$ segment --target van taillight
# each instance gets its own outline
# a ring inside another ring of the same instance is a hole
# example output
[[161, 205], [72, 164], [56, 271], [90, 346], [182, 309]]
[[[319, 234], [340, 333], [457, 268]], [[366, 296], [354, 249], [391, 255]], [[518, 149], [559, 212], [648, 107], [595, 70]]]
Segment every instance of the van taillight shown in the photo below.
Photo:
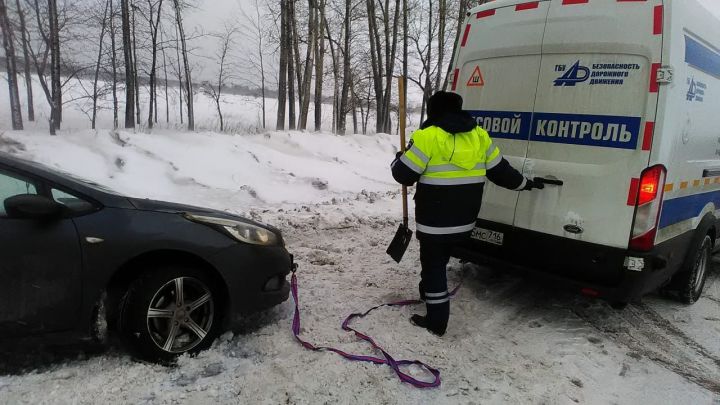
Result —
[[632, 234], [629, 245], [629, 249], [637, 251], [650, 251], [654, 246], [658, 223], [661, 209], [666, 177], [666, 170], [664, 166], [658, 165], [649, 168], [643, 171], [639, 184]]

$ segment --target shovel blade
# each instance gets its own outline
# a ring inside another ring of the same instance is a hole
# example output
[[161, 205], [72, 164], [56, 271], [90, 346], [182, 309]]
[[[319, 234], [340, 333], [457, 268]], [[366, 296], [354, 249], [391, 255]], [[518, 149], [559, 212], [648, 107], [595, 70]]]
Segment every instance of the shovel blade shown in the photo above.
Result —
[[401, 224], [398, 229], [387, 250], [387, 254], [394, 260], [399, 264], [412, 239], [413, 232], [405, 225]]

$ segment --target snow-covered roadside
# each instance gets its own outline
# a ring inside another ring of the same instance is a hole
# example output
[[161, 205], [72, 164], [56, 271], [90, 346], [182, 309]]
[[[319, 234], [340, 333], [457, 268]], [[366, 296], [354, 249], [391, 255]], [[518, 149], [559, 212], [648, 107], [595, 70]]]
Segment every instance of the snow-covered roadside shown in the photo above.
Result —
[[[415, 308], [385, 308], [356, 323], [400, 358], [420, 359], [442, 370], [443, 385], [437, 390], [417, 390], [399, 382], [387, 367], [347, 362], [332, 354], [307, 352], [294, 341], [289, 329], [293, 310], [291, 301], [248, 320], [246, 329], [239, 335], [225, 334], [213, 348], [194, 358], [181, 358], [177, 367], [169, 368], [135, 362], [123, 353], [114, 352], [55, 364], [41, 364], [37, 370], [19, 375], [0, 376], [0, 403], [191, 403], [291, 403], [306, 404], [329, 403], [532, 403], [705, 404], [720, 403], [720, 282], [717, 271], [711, 275], [705, 298], [690, 308], [652, 297], [619, 313], [605, 304], [544, 287], [494, 271], [455, 263], [450, 273], [451, 285], [466, 280], [453, 304], [449, 333], [440, 339], [410, 325], [407, 319]], [[399, 266], [383, 253], [397, 225], [400, 198], [386, 168], [395, 144], [393, 136], [351, 137], [300, 133], [241, 136], [159, 133], [145, 135], [84, 132], [66, 133], [56, 138], [30, 133], [6, 133], [0, 141], [1, 148], [83, 176], [130, 194], [210, 206], [247, 214], [280, 227], [300, 265], [300, 291], [305, 339], [360, 353], [370, 353], [368, 346], [339, 328], [346, 315], [392, 299], [416, 296], [419, 266], [416, 242]]]
[[128, 195], [201, 205], [244, 213], [248, 210], [337, 201], [351, 197], [363, 191], [387, 192], [397, 189], [388, 169], [397, 147], [396, 137], [383, 134], [368, 136], [338, 136], [325, 133], [269, 132], [264, 134], [235, 136], [212, 133], [187, 133], [158, 130], [151, 134], [87, 130], [66, 132], [56, 138], [35, 132], [0, 132], [0, 151], [7, 151], [110, 187]]
[[[388, 368], [347, 362], [334, 355], [309, 352], [297, 345], [289, 331], [293, 305], [289, 302], [252, 319], [243, 335], [225, 335], [214, 347], [195, 358], [182, 358], [174, 369], [139, 363], [118, 352], [50, 366], [24, 375], [0, 377], [0, 403], [261, 403], [265, 404], [370, 403], [527, 403], [710, 404], [719, 399], [718, 394], [700, 385], [719, 381], [720, 372], [709, 358], [688, 347], [677, 346], [677, 338], [652, 319], [638, 325], [631, 324], [638, 314], [676, 305], [659, 301], [646, 306], [633, 306], [621, 314], [603, 304], [490, 271], [454, 264], [449, 277], [453, 285], [464, 275], [465, 283], [452, 305], [452, 319], [448, 335], [441, 340], [412, 326], [407, 319], [415, 308], [383, 309], [356, 323], [360, 330], [367, 331], [399, 358], [418, 358], [442, 370], [443, 386], [436, 390], [418, 390], [400, 383]], [[353, 210], [372, 211], [368, 197], [357, 201], [336, 206], [310, 206], [305, 211], [265, 214], [287, 230], [288, 241], [300, 264], [300, 287], [304, 337], [320, 344], [329, 344], [359, 353], [370, 353], [367, 346], [338, 328], [345, 315], [388, 300], [415, 296], [418, 253], [414, 243], [402, 265], [396, 265], [382, 252], [395, 224], [385, 216], [352, 216]], [[720, 295], [720, 284], [716, 276], [708, 294], [716, 300]], [[328, 211], [331, 217], [348, 216], [342, 223], [323, 219]], [[716, 347], [704, 346], [716, 360], [720, 354]], [[697, 373], [705, 381], [691, 381], [690, 373]], [[712, 327], [717, 322], [708, 321], [697, 326]], [[671, 325], [683, 327], [670, 318]], [[670, 364], [680, 365], [675, 371]]]

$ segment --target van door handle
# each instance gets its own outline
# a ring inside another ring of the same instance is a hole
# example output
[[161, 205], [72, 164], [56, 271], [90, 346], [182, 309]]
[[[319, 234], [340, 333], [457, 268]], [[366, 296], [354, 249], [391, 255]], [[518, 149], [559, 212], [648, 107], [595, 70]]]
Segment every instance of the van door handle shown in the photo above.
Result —
[[563, 186], [564, 182], [561, 180], [553, 178], [548, 178], [536, 177], [532, 180], [535, 182], [542, 183], [542, 184], [558, 186]]

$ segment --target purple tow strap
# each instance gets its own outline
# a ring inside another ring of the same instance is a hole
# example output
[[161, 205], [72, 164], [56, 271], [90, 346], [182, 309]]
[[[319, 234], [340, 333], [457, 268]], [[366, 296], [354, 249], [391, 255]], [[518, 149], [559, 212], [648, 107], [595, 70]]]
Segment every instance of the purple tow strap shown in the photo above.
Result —
[[[418, 360], [396, 360], [371, 337], [352, 328], [350, 324], [355, 318], [363, 318], [373, 311], [382, 307], [398, 307], [421, 304], [421, 300], [405, 300], [379, 305], [372, 308], [363, 313], [354, 313], [348, 316], [342, 324], [342, 329], [353, 333], [359, 338], [371, 344], [373, 348], [382, 353], [384, 358], [362, 355], [351, 354], [335, 348], [316, 346], [300, 338], [300, 315], [298, 293], [298, 283], [296, 274], [294, 271], [291, 278], [291, 290], [295, 305], [292, 329], [295, 338], [304, 348], [315, 351], [326, 351], [333, 352], [349, 360], [367, 362], [387, 365], [392, 368], [400, 380], [417, 388], [432, 388], [439, 387], [441, 383], [440, 371]], [[417, 379], [403, 372], [400, 367], [409, 365], [418, 365], [434, 376], [433, 381], [428, 382]], [[454, 296], [462, 285], [458, 285], [449, 295]]]

